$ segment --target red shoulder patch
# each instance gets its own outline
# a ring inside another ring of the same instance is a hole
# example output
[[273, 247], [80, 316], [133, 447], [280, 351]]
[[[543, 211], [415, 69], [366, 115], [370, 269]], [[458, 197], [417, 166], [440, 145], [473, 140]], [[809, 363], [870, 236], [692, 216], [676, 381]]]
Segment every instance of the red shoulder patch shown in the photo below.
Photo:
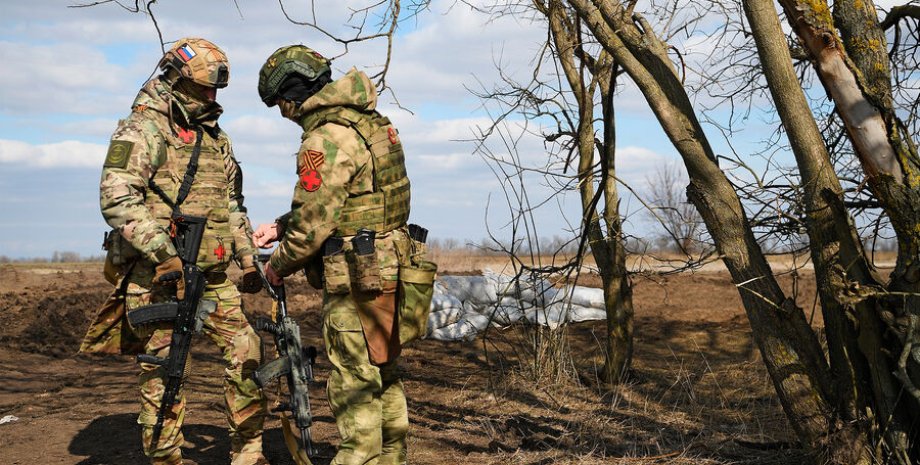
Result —
[[389, 126], [388, 131], [388, 137], [391, 143], [391, 144], [395, 144], [399, 143], [398, 134], [395, 128]]
[[300, 184], [302, 188], [308, 192], [314, 192], [320, 188], [322, 184], [322, 178], [319, 172], [314, 169], [305, 168], [299, 173]]

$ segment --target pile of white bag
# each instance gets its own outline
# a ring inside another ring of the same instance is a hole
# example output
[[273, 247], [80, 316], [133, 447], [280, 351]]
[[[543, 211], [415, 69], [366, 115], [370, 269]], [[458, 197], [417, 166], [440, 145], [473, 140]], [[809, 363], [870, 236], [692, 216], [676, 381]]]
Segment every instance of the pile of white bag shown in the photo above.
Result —
[[506, 327], [519, 322], [542, 325], [555, 328], [564, 323], [606, 319], [603, 290], [578, 286], [556, 289], [543, 279], [519, 279], [487, 271], [481, 276], [439, 276], [436, 282], [428, 324], [428, 338], [447, 341], [470, 340], [488, 326]]

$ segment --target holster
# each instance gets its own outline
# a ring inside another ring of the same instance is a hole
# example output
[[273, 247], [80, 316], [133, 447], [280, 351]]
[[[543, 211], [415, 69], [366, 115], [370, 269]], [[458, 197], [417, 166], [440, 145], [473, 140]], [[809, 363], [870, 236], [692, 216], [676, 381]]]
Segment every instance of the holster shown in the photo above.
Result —
[[400, 355], [401, 349], [398, 324], [396, 313], [396, 289], [397, 283], [393, 281], [383, 281], [382, 291], [370, 292], [353, 291], [353, 296], [357, 305], [358, 312], [367, 345], [370, 362], [375, 365], [382, 365], [392, 362]]

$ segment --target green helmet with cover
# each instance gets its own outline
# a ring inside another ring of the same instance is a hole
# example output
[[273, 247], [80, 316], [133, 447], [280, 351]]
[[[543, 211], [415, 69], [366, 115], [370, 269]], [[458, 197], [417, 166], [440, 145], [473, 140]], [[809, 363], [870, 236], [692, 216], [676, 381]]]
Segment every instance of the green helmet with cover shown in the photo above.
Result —
[[159, 64], [160, 69], [164, 71], [171, 69], [176, 70], [181, 78], [188, 79], [203, 86], [215, 88], [223, 88], [227, 86], [229, 81], [229, 62], [225, 53], [218, 47], [210, 41], [200, 38], [184, 38], [175, 42], [173, 46], [165, 53]]
[[258, 91], [261, 99], [267, 106], [271, 107], [275, 105], [278, 98], [286, 98], [290, 100], [298, 100], [291, 95], [305, 95], [304, 88], [308, 89], [306, 93], [311, 94], [330, 81], [329, 77], [331, 74], [330, 61], [317, 52], [303, 45], [290, 45], [279, 48], [269, 56], [259, 73]]

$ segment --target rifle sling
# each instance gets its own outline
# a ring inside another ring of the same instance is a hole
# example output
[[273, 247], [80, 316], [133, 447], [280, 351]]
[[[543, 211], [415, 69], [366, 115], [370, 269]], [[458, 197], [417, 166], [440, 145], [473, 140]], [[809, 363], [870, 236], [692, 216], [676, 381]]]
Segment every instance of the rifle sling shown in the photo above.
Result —
[[203, 129], [199, 126], [196, 130], [196, 142], [179, 190], [176, 200], [172, 201], [164, 191], [157, 185], [151, 177], [148, 184], [150, 189], [160, 196], [165, 203], [172, 208], [174, 217], [180, 214], [180, 207], [187, 197], [189, 193], [199, 166], [198, 161], [201, 149], [203, 138]]

